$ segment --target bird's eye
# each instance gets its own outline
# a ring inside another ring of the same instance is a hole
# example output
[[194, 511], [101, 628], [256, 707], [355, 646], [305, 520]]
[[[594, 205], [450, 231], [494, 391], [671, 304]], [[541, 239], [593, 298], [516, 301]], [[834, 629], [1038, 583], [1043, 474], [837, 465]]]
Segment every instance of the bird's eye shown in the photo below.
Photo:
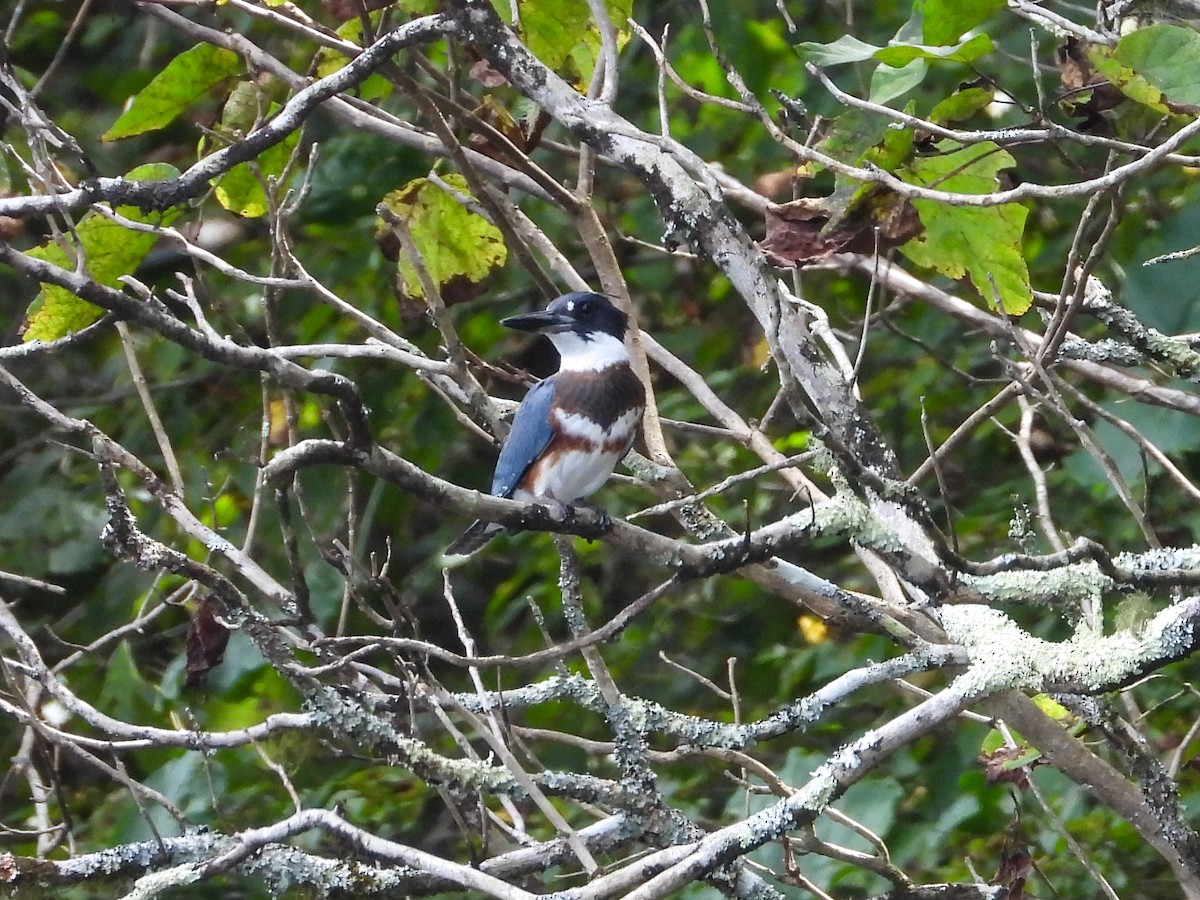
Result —
[[577, 304], [576, 311], [580, 317], [587, 318], [591, 317], [595, 311], [595, 305], [593, 301], [589, 300], [584, 300]]

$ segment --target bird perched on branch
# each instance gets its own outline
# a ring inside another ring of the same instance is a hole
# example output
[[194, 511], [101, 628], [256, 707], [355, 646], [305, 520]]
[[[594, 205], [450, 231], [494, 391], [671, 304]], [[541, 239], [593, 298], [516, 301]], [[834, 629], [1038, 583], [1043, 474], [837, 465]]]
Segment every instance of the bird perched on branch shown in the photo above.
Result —
[[[543, 311], [505, 318], [501, 323], [509, 328], [548, 336], [560, 355], [559, 371], [535, 385], [521, 402], [500, 453], [490, 494], [527, 502], [545, 500], [571, 505], [591, 495], [604, 483], [633, 444], [646, 405], [643, 384], [633, 372], [624, 339], [629, 317], [601, 294], [574, 291], [557, 298]], [[464, 556], [474, 552], [505, 529], [502, 525], [481, 521], [477, 521], [446, 549], [446, 556]]]

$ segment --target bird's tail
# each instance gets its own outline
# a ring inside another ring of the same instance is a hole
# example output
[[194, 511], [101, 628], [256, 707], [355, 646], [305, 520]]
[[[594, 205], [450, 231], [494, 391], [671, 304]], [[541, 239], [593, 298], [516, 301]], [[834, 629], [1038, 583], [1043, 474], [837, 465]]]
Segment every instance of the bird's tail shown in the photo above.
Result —
[[494, 537], [506, 529], [502, 526], [494, 523], [477, 520], [459, 537], [448, 546], [444, 552], [444, 557], [463, 557], [471, 555], [480, 549]]

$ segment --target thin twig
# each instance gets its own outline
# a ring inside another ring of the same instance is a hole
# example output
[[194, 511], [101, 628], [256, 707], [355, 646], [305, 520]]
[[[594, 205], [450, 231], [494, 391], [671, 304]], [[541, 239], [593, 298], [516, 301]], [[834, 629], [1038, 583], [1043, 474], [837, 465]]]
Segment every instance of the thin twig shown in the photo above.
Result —
[[167, 468], [174, 492], [182, 499], [184, 495], [184, 479], [168, 435], [155, 406], [145, 377], [137, 358], [130, 332], [126, 323], [118, 320], [114, 325], [120, 337], [126, 361], [136, 390]]

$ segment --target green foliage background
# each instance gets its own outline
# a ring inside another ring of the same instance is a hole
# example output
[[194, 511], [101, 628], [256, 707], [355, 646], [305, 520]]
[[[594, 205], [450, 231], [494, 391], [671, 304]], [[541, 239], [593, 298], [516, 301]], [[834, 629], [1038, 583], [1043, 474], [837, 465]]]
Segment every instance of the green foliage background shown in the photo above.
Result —
[[[87, 455], [67, 451], [36, 416], [6, 396], [0, 427], [0, 568], [64, 585], [62, 597], [20, 585], [4, 588], [59, 661], [151, 608], [153, 618], [70, 664], [71, 684], [88, 702], [130, 721], [228, 730], [298, 706], [298, 697], [238, 634], [202, 693], [182, 689], [188, 604], [162, 605], [183, 582], [113, 561], [96, 538], [105, 518], [103, 493]], [[890, 103], [924, 117], [969, 83], [1013, 98], [1006, 111], [973, 107], [957, 127], [1000, 127], [1024, 121], [1039, 88], [1029, 69], [1029, 26], [994, 3], [963, 4], [977, 17], [964, 28], [946, 22], [958, 5], [926, 2], [923, 37], [908, 3], [854, 4], [851, 29], [842, 4], [787, 4], [797, 26], [791, 34], [773, 2], [712, 4], [713, 32], [751, 91], [775, 109], [772, 92], [802, 100], [811, 115], [848, 122], [851, 115], [803, 67], [816, 58], [847, 92], [876, 97], [892, 92], [897, 74], [880, 68], [878, 50], [907, 34], [910, 45], [952, 44], [968, 27], [987, 32], [992, 50], [943, 60], [892, 48], [889, 62], [914, 82]], [[433, 169], [450, 178], [450, 166], [317, 114], [296, 143], [223, 179], [211, 195], [170, 215], [174, 228], [225, 225], [233, 237], [218, 252], [231, 265], [264, 274], [279, 251], [267, 219], [307, 174], [310, 189], [286, 223], [295, 254], [322, 285], [436, 357], [440, 338], [419, 303], [397, 293], [397, 266], [378, 244], [375, 205]], [[126, 173], [150, 162], [186, 170], [202, 147], [232, 139], [277, 107], [283, 87], [205, 49], [200, 80], [176, 87], [177, 115], [125, 102], [198, 55], [187, 38], [155, 24], [130, 4], [104, 3], [87, 17], [39, 101], [102, 173]], [[797, 624], [797, 610], [737, 577], [698, 581], [637, 619], [604, 654], [624, 690], [697, 715], [729, 720], [730, 702], [661, 661], [659, 653], [726, 687], [727, 660], [734, 658], [741, 719], [756, 719], [852, 667], [896, 653], [887, 640], [833, 629], [810, 643]], [[1027, 843], [1037, 865], [1030, 896], [1089, 897], [1095, 887], [1042, 809], [1020, 790], [986, 784], [976, 760], [988, 727], [967, 723], [914, 744], [848, 793], [838, 806], [888, 841], [893, 863], [917, 879], [953, 881], [993, 873], [1011, 841]], [[594, 207], [614, 242], [644, 329], [689, 363], [748, 419], [764, 415], [779, 385], [750, 314], [709, 264], [656, 251], [664, 227], [648, 195], [616, 169], [600, 167]], [[367, 476], [327, 467], [302, 475], [307, 520], [299, 550], [313, 613], [324, 628], [371, 634], [375, 626], [343, 597], [345, 579], [319, 552], [342, 540], [362, 567], [387, 554], [394, 597], [419, 620], [422, 637], [458, 650], [436, 558], [464, 523]], [[264, 386], [259, 377], [220, 366], [162, 340], [136, 334], [136, 348], [192, 498], [203, 497], [203, 518], [237, 545], [245, 538], [263, 436]], [[1007, 377], [986, 341], [919, 303], [879, 299], [887, 327], [872, 329], [860, 390], [908, 473]], [[1144, 259], [1197, 243], [1196, 170], [1170, 169], [1141, 180], [1128, 195], [1098, 275], [1146, 322], [1174, 332], [1200, 330], [1200, 260], [1141, 269]], [[265, 746], [308, 806], [334, 807], [380, 835], [465, 859], [476, 849], [452, 825], [434, 787], [377, 760], [334, 757], [316, 736], [291, 735]], [[379, 441], [440, 478], [484, 489], [495, 453], [410, 371], [372, 359], [321, 361], [360, 385]], [[1007, 207], [1002, 239], [989, 209], [978, 227], [964, 224], [968, 210], [930, 207], [927, 234], [967, 235], [957, 263], [937, 243], [903, 250], [929, 279], [987, 306], [986, 277], [962, 266], [995, 239], [1037, 290], [1058, 292], [1064, 257], [1087, 198]], [[519, 534], [452, 576], [464, 616], [485, 652], [521, 654], [543, 646], [530, 605], [561, 635], [555, 560], [547, 535]], [[130, 775], [165, 794], [196, 824], [234, 831], [288, 814], [291, 800], [251, 747], [207, 755], [159, 749], [129, 758]], [[1025, 468], [1001, 426], [1016, 427], [1016, 410], [1007, 408], [947, 463], [944, 494], [930, 493], [968, 558], [1021, 549], [1009, 535], [1014, 513], [1033, 503]], [[117, 335], [106, 330], [63, 353], [12, 362], [12, 371], [71, 415], [88, 418], [161, 471], [162, 458], [131, 381]], [[198, 284], [214, 329], [249, 341], [306, 344], [363, 340], [361, 328], [308, 295], [264, 288], [206, 269]], [[1039, 781], [1062, 820], [1121, 896], [1174, 897], [1160, 859], [1123, 823], [1054, 771]], [[471, 351], [545, 375], [555, 364], [547, 348], [502, 331], [498, 318], [542, 303], [529, 277], [512, 255], [482, 282], [458, 282], [448, 314]], [[750, 117], [667, 90], [673, 137], [747, 185], [795, 163]], [[1061, 529], [1118, 548], [1139, 546], [1138, 533], [1101, 473], [1055, 426], [1047, 426], [1048, 479]], [[71, 810], [73, 842], [80, 852], [177, 832], [178, 824], [156, 807], [143, 815], [124, 789], [90, 769], [66, 770], [56, 802]], [[827, 718], [815, 732], [756, 751], [793, 785], [844, 741], [910, 705], [905, 696], [881, 687]], [[733, 98], [690, 2], [635, 3], [632, 14], [654, 36], [670, 23], [669, 59], [682, 78], [702, 91]], [[1194, 542], [1198, 511], [1123, 436], [1096, 426], [1157, 527], [1179, 544]], [[709, 761], [690, 759], [662, 767], [663, 789], [702, 822], [721, 823], [761, 804]], [[582, 543], [589, 615], [603, 622], [658, 581], [660, 571]], [[989, 158], [985, 178], [1062, 182], [1103, 170], [1105, 150], [1075, 146], [1061, 154], [1017, 147]], [[34, 1], [8, 43], [11, 64], [29, 85], [48, 67], [77, 10]], [[1196, 664], [1180, 662], [1145, 689], [1152, 741], [1179, 741], [1200, 709], [1190, 690]], [[741, 445], [675, 427], [667, 432], [679, 466], [701, 488], [758, 462]], [[799, 276], [805, 292], [847, 336], [861, 331], [869, 279], [818, 267]], [[650, 132], [658, 129], [657, 70], [645, 43], [632, 39], [622, 51], [619, 111]], [[161, 295], [194, 267], [164, 244], [122, 249], [105, 281], [130, 273]], [[711, 507], [732, 523], [769, 521], [798, 504], [781, 485], [758, 479], [714, 499]], [[1129, 415], [1190, 473], [1197, 469], [1197, 421], [1146, 406]], [[222, 19], [302, 73], [319, 52], [307, 41], [230, 8]], [[804, 871], [838, 897], [869, 897], [888, 884], [862, 868], [821, 858]], [[870, 589], [848, 548], [830, 542], [799, 561], [847, 589]], [[522, 724], [605, 738], [602, 719], [560, 703], [531, 709]], [[129, 481], [130, 500], [145, 530], [203, 560], [210, 551], [187, 538]], [[588, 257], [572, 224], [546, 203], [523, 197], [521, 204], [571, 260]], [[654, 381], [663, 417], [705, 424], [707, 415], [680, 386], [659, 372]], [[35, 289], [0, 268], [8, 343], [16, 341]], [[1175, 98], [1171, 80], [1200, 59], [1194, 44], [1147, 72], [1173, 102], [1194, 103], [1191, 83]], [[427, 112], [404, 91], [376, 81], [360, 92], [404, 120], [427, 121]], [[594, 58], [550, 29], [536, 34], [566, 71], [585, 82]], [[292, 415], [300, 438], [335, 435], [323, 401], [304, 395]], [[655, 501], [643, 487], [620, 482], [599, 497], [610, 513], [624, 515]], [[0, 820], [18, 828], [31, 811], [20, 782], [0, 783]], [[1146, 134], [1158, 119], [1130, 100], [1113, 127], [1130, 141]], [[807, 426], [784, 415], [769, 435], [787, 453], [805, 445]], [[1013, 610], [1027, 628], [1053, 638], [1063, 627], [1048, 610]], [[541, 762], [566, 771], [590, 764], [574, 748], [548, 744]], [[256, 549], [263, 566], [281, 577], [289, 570], [281, 547], [269, 539]], [[514, 91], [465, 82], [475, 92], [522, 116]], [[825, 197], [841, 186], [830, 171], [816, 171], [797, 189]], [[23, 192], [25, 179], [10, 154], [0, 165], [0, 190]], [[917, 149], [903, 160], [921, 182], [945, 176]], [[571, 158], [543, 148], [534, 157], [557, 177], [570, 178]], [[841, 57], [820, 49], [850, 34], [869, 47]], [[863, 838], [823, 822], [819, 835], [864, 850]], [[0, 721], [0, 756], [15, 754], [21, 730]], [[1193, 768], [1178, 774], [1186, 808], [1200, 802]], [[57, 321], [33, 315], [27, 336], [53, 337]], [[48, 239], [35, 223], [13, 241], [25, 250]], [[278, 535], [278, 510], [265, 503], [259, 534]], [[513, 688], [540, 673], [504, 670], [493, 678]], [[434, 667], [450, 688], [471, 689], [463, 672]], [[1119, 48], [1114, 64], [1141, 71], [1132, 45]], [[523, 388], [496, 376], [488, 389], [516, 399]], [[228, 895], [259, 896], [261, 886], [229, 880]], [[4, 849], [30, 855], [32, 840], [7, 834]], [[1040, 32], [1039, 61], [1051, 65], [1054, 41]], [[284, 417], [279, 395], [268, 385], [270, 420]], [[334, 29], [340, 24], [314, 3], [301, 6]], [[65, 158], [73, 180], [87, 176], [83, 161]], [[764, 848], [757, 857], [776, 866], [780, 851]], [[237, 87], [247, 108], [226, 105]], [[553, 123], [545, 139], [569, 140]], [[1037, 73], [1052, 93], [1055, 73]], [[753, 212], [737, 210], [761, 234]], [[442, 45], [429, 58], [447, 65]]]

